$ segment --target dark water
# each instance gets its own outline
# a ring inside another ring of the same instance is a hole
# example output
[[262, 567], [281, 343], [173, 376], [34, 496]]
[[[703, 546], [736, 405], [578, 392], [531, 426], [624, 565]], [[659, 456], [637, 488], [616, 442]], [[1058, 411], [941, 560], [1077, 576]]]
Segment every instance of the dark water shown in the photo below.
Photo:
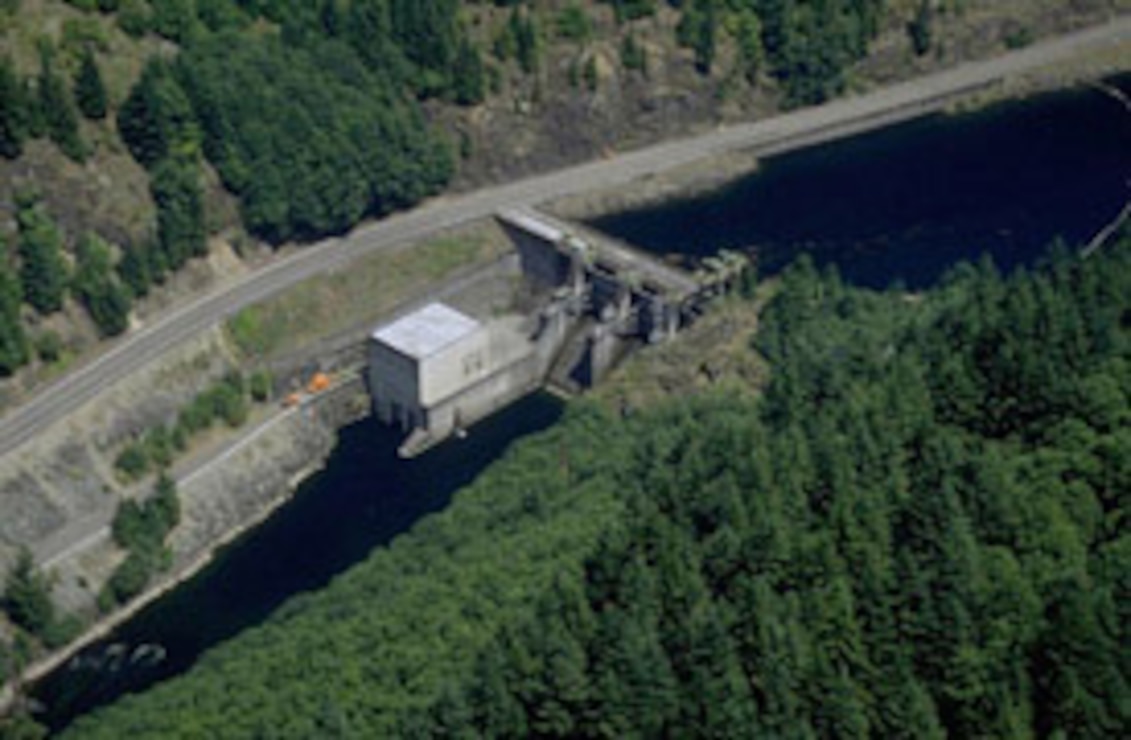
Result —
[[[1117, 100], [1092, 88], [1082, 88], [964, 115], [938, 115], [846, 140], [770, 158], [757, 174], [711, 194], [596, 219], [594, 227], [651, 251], [694, 258], [729, 249], [755, 247], [761, 274], [774, 273], [802, 252], [809, 252], [819, 264], [835, 263], [845, 278], [858, 285], [882, 288], [899, 279], [912, 288], [929, 286], [953, 263], [988, 252], [1003, 269], [1032, 262], [1057, 235], [1074, 245], [1086, 242], [1119, 212], [1131, 195], [1131, 113]], [[1131, 91], [1131, 75], [1108, 82]]]
[[450, 441], [408, 462], [395, 456], [401, 435], [369, 419], [342, 429], [337, 447], [323, 471], [303, 484], [294, 498], [253, 531], [224, 549], [205, 570], [137, 615], [103, 643], [93, 646], [39, 685], [33, 695], [46, 709], [37, 719], [57, 731], [81, 714], [186, 670], [208, 648], [267, 618], [287, 597], [324, 586], [331, 579], [412, 526], [422, 516], [445, 508], [454, 492], [471, 481], [516, 439], [551, 426], [560, 416], [562, 405], [550, 396], [534, 395], [471, 429], [467, 439]]

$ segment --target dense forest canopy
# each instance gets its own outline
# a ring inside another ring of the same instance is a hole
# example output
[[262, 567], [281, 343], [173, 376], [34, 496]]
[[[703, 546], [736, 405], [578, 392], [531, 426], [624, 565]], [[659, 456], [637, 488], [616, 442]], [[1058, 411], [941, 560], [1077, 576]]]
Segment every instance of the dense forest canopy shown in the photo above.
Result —
[[[150, 168], [167, 156], [193, 154], [198, 146], [218, 170], [227, 188], [240, 197], [246, 228], [274, 243], [293, 238], [311, 239], [347, 230], [364, 217], [411, 205], [444, 186], [451, 175], [453, 162], [446, 140], [424, 122], [412, 96], [440, 95], [452, 87], [455, 74], [457, 2], [388, 3], [378, 0], [349, 3], [251, 2], [177, 24], [175, 32], [156, 28], [179, 39], [185, 50], [172, 62], [153, 60], [123, 106], [120, 127], [125, 141], [138, 160]], [[278, 22], [280, 31], [266, 33], [246, 27], [255, 15]], [[423, 26], [436, 22], [430, 43], [422, 43]]]
[[291, 49], [270, 36], [241, 45], [232, 35], [220, 35], [198, 44], [178, 61], [179, 74], [197, 112], [204, 135], [204, 150], [217, 166], [228, 187], [241, 196], [247, 227], [278, 242], [295, 236], [308, 238], [346, 230], [367, 214], [382, 213], [412, 204], [445, 184], [451, 173], [451, 156], [443, 141], [429, 134], [418, 110], [397, 96], [394, 90], [341, 43], [324, 41], [305, 49]]
[[581, 403], [554, 429], [519, 446], [437, 514], [316, 594], [297, 598], [264, 625], [209, 653], [188, 675], [77, 722], [72, 736], [527, 737], [757, 736], [762, 737], [1118, 737], [1130, 723], [1131, 539], [1126, 526], [1131, 457], [1131, 234], [1086, 261], [1060, 248], [1040, 268], [1004, 277], [988, 262], [960, 266], [936, 289], [917, 295], [856, 289], [802, 260], [786, 272], [755, 343], [772, 364], [772, 382], [758, 401], [717, 392], [618, 417]]

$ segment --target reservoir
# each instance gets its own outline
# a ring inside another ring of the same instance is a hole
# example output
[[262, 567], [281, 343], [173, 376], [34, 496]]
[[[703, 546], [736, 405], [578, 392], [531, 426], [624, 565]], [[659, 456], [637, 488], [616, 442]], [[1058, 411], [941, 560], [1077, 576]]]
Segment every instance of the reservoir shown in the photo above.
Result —
[[[756, 174], [720, 190], [693, 198], [594, 219], [592, 225], [635, 245], [687, 262], [727, 249], [755, 248], [760, 273], [772, 274], [801, 252], [811, 253], [819, 264], [835, 264], [848, 281], [882, 289], [897, 280], [914, 289], [932, 284], [955, 262], [989, 252], [1000, 267], [1030, 264], [1057, 235], [1079, 246], [1114, 218], [1131, 196], [1131, 112], [1112, 96], [1088, 87], [962, 115], [937, 115], [870, 134], [768, 159]], [[467, 439], [449, 441], [418, 458], [403, 461], [396, 456], [399, 434], [369, 419], [344, 429], [325, 470], [302, 485], [294, 498], [263, 524], [222, 551], [205, 570], [137, 615], [107, 640], [91, 648], [37, 686], [33, 696], [45, 709], [38, 718], [57, 731], [82, 713], [187, 670], [205, 650], [262, 621], [290, 596], [319, 588], [430, 513], [445, 508], [453, 493], [502, 455], [511, 442], [552, 425], [561, 414], [560, 402], [535, 395], [473, 428]], [[1131, 75], [1112, 83], [1131, 90]]]
[[[952, 264], [988, 253], [1003, 270], [1033, 262], [1054, 238], [1063, 237], [1070, 246], [1080, 246], [1111, 221], [1131, 198], [1131, 110], [1113, 96], [1090, 86], [963, 114], [939, 114], [852, 138], [769, 158], [756, 173], [722, 189], [699, 196], [594, 219], [590, 225], [627, 242], [687, 263], [723, 249], [754, 250], [760, 275], [774, 274], [803, 251], [821, 265], [835, 264], [846, 281], [881, 290], [897, 280], [913, 290], [933, 284]], [[1124, 91], [1131, 90], [1131, 74], [1106, 83]]]

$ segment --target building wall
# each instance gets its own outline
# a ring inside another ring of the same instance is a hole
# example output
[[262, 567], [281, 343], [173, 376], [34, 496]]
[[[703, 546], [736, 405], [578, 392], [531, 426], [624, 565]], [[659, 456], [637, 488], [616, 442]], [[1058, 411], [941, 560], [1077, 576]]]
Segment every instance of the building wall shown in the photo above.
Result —
[[411, 358], [380, 342], [370, 339], [368, 377], [370, 393], [374, 401], [374, 411], [382, 422], [408, 427], [415, 426], [415, 417], [420, 415], [417, 363]]
[[418, 400], [422, 406], [430, 406], [478, 382], [488, 374], [491, 360], [489, 352], [487, 331], [482, 327], [476, 331], [420, 362]]
[[469, 426], [540, 387], [543, 379], [541, 364], [535, 355], [529, 354], [522, 359], [504, 366], [453, 396], [428, 409], [426, 413], [426, 428], [430, 437], [437, 440], [447, 437], [457, 429]]
[[491, 365], [487, 331], [482, 328], [433, 355], [418, 361], [379, 341], [370, 340], [368, 377], [370, 391], [374, 401], [374, 410], [380, 421], [399, 425], [407, 429], [426, 426], [426, 408], [454, 395], [479, 382], [490, 373]]

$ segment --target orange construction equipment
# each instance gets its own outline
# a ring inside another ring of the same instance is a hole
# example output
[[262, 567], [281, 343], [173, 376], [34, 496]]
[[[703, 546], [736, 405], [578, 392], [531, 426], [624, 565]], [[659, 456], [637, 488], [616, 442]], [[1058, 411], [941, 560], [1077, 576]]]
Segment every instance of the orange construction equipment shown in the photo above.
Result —
[[316, 372], [311, 378], [307, 385], [307, 391], [310, 393], [318, 393], [329, 388], [331, 383], [330, 376], [322, 372]]

